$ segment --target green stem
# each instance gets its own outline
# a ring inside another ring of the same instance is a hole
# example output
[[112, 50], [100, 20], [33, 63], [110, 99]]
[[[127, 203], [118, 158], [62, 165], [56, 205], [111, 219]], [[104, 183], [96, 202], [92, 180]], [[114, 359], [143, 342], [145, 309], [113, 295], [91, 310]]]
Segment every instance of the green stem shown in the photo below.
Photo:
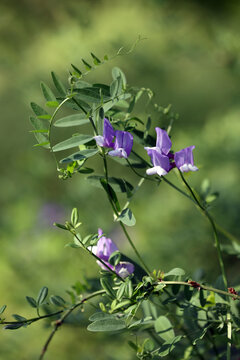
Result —
[[83, 299], [78, 303], [74, 305], [68, 310], [66, 312], [60, 319], [55, 322], [54, 327], [43, 347], [42, 351], [39, 357], [39, 360], [42, 360], [55, 334], [59, 327], [63, 324], [66, 319], [76, 308], [80, 306], [84, 303], [92, 298], [97, 297], [95, 296], [101, 295], [105, 293], [105, 290], [99, 290], [86, 297]]
[[53, 123], [53, 122], [58, 112], [65, 102], [69, 101], [70, 97], [68, 97], [64, 99], [58, 106], [55, 110], [52, 116], [51, 116], [49, 128], [49, 143], [51, 151], [53, 154], [57, 167], [58, 169], [58, 162], [56, 157], [53, 151], [53, 148], [51, 142], [51, 136], [52, 132], [51, 134]]
[[181, 178], [183, 182], [189, 191], [196, 204], [208, 220], [212, 228], [214, 235], [214, 240], [215, 246], [217, 250], [218, 257], [219, 263], [221, 269], [224, 285], [226, 289], [228, 288], [227, 279], [223, 261], [220, 245], [220, 243], [217, 232], [216, 227], [214, 221], [211, 216], [205, 208], [203, 207], [194, 193], [192, 189], [185, 179], [182, 173], [179, 171]]
[[126, 237], [135, 253], [142, 265], [149, 275], [151, 273], [150, 269], [148, 267], [145, 263], [138, 251], [130, 237], [128, 233], [124, 224], [120, 221], [120, 226], [121, 226]]
[[[119, 222], [121, 227], [127, 239], [135, 253], [137, 257], [141, 263], [149, 275], [151, 272], [143, 260], [141, 256], [135, 246], [128, 233], [124, 224], [120, 221]], [[104, 168], [106, 181], [108, 184], [108, 172], [107, 161], [105, 153], [103, 151]], [[112, 207], [114, 213], [117, 217], [118, 219], [119, 214], [117, 210], [114, 205], [110, 196], [108, 196], [109, 201]]]
[[32, 323], [37, 321], [40, 320], [50, 317], [52, 317], [62, 313], [65, 310], [61, 310], [59, 311], [58, 311], [54, 313], [49, 314], [38, 317], [28, 319], [19, 321], [4, 321], [0, 322], [0, 324], [6, 324], [4, 325], [11, 324], [28, 323]]
[[[214, 292], [231, 298], [240, 300], [240, 296], [238, 295], [232, 294], [222, 290], [211, 287], [201, 284], [199, 284], [200, 289], [201, 289]], [[192, 287], [194, 287], [191, 283], [182, 281], [166, 281], [162, 280], [157, 284], [174, 285], [182, 285]]]

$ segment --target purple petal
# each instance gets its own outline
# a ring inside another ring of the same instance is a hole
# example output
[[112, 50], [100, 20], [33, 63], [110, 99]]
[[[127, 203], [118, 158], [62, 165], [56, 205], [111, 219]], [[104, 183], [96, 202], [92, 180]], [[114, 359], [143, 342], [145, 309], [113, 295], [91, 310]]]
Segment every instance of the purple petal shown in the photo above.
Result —
[[114, 145], [113, 142], [115, 134], [115, 132], [111, 124], [107, 118], [104, 118], [104, 125], [103, 132], [103, 136], [99, 135], [94, 137], [95, 140], [98, 146], [103, 147], [113, 148]]
[[99, 240], [97, 244], [97, 246], [95, 246], [92, 248], [92, 252], [100, 258], [101, 260], [106, 261], [107, 261], [110, 255], [114, 252], [118, 250], [117, 246], [116, 245], [110, 238], [106, 238], [105, 236], [102, 236], [103, 232], [102, 229], [98, 229], [98, 232]]
[[126, 262], [120, 262], [115, 268], [115, 270], [118, 274], [120, 276], [123, 278], [125, 278], [134, 272], [134, 265], [132, 263]]
[[105, 142], [105, 147], [113, 147], [113, 141], [115, 134], [115, 132], [110, 122], [107, 118], [104, 118], [104, 124], [103, 135]]
[[157, 134], [156, 147], [159, 148], [160, 152], [165, 155], [167, 155], [169, 152], [171, 148], [172, 144], [170, 139], [166, 131], [158, 127], [155, 128]]
[[195, 166], [194, 165], [193, 153], [192, 152], [195, 147], [196, 146], [190, 146], [179, 151], [174, 154], [174, 158], [176, 166], [181, 172], [196, 171], [199, 169]]
[[133, 144], [133, 136], [129, 132], [116, 130], [115, 133], [116, 137], [114, 145], [114, 150], [109, 152], [108, 154], [111, 156], [115, 156], [127, 158], [130, 154]]
[[165, 155], [163, 155], [155, 148], [148, 148], [147, 152], [151, 159], [153, 165], [154, 166], [146, 171], [146, 172], [148, 175], [152, 175], [156, 174], [160, 176], [166, 175], [170, 170], [171, 169], [169, 157]]

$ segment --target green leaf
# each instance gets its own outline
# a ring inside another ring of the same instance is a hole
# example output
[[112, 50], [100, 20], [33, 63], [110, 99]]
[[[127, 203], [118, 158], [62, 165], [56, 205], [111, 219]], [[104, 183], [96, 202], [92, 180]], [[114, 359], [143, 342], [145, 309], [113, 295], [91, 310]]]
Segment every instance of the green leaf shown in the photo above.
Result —
[[64, 86], [57, 76], [54, 72], [51, 72], [52, 79], [55, 86], [61, 96], [65, 96], [67, 92]]
[[77, 171], [80, 173], [87, 174], [92, 173], [95, 171], [93, 169], [86, 167], [82, 167]]
[[31, 305], [29, 306], [32, 306], [33, 308], [37, 308], [37, 303], [35, 299], [31, 297], [27, 296], [26, 297], [27, 302]]
[[126, 85], [127, 83], [125, 75], [120, 68], [116, 67], [115, 66], [112, 70], [112, 76], [114, 80], [118, 78], [119, 77], [121, 77], [121, 80], [124, 88], [126, 88]]
[[174, 330], [173, 330], [171, 322], [169, 321], [167, 317], [163, 316], [159, 316], [161, 317], [158, 317], [154, 324], [155, 330], [158, 334], [164, 341], [171, 342], [174, 338], [175, 337]]
[[15, 330], [20, 328], [25, 325], [27, 324], [24, 323], [18, 323], [14, 324], [9, 324], [4, 327], [4, 329], [9, 330]]
[[95, 56], [92, 52], [91, 55], [93, 59], [94, 64], [97, 65], [101, 64], [101, 60], [100, 59], [96, 57], [96, 54]]
[[71, 221], [74, 226], [78, 223], [79, 219], [78, 211], [77, 208], [73, 208], [71, 215]]
[[[48, 129], [49, 127], [49, 121], [30, 116], [30, 121], [35, 130], [39, 130]], [[49, 140], [48, 136], [43, 133], [34, 133], [34, 135], [37, 140], [39, 144], [39, 146], [44, 146], [45, 148], [49, 148]], [[44, 145], [41, 145], [42, 144]]]
[[57, 101], [55, 96], [49, 87], [43, 82], [40, 83], [40, 84], [43, 95], [47, 102], [51, 102], [52, 101], [56, 102]]
[[81, 100], [89, 105], [94, 103], [97, 104], [101, 102], [101, 98], [100, 93], [98, 88], [92, 88], [94, 87], [90, 88], [75, 89], [76, 94], [76, 98]]
[[54, 146], [53, 147], [53, 151], [55, 152], [64, 150], [76, 147], [82, 144], [84, 144], [89, 142], [94, 138], [90, 135], [85, 135], [81, 134], [81, 135], [74, 136], [57, 144]]
[[171, 276], [181, 276], [185, 275], [185, 271], [183, 269], [179, 268], [175, 268], [173, 269], [168, 272], [164, 274], [164, 277]]
[[3, 305], [0, 309], [0, 315], [3, 314], [3, 313], [7, 307], [7, 305]]
[[87, 71], [91, 70], [92, 66], [89, 64], [83, 59], [82, 60], [83, 64], [84, 64]]
[[114, 106], [127, 108], [128, 107], [128, 103], [125, 104], [123, 101], [124, 100], [126, 100], [131, 97], [131, 94], [129, 93], [125, 93], [120, 95], [119, 95], [117, 99], [112, 100], [108, 100], [105, 102], [104, 102], [103, 106], [102, 106], [105, 113], [113, 107], [115, 107]]
[[46, 106], [50, 107], [54, 107], [54, 108], [58, 107], [59, 103], [56, 101], [47, 101], [46, 104]]
[[115, 192], [111, 186], [106, 180], [105, 178], [101, 178], [100, 181], [100, 182], [102, 186], [106, 192], [107, 194], [110, 198], [115, 206], [117, 211], [119, 211], [121, 210], [119, 202], [117, 196]]
[[118, 289], [116, 295], [117, 300], [119, 300], [123, 297], [125, 290], [126, 286], [125, 282], [121, 284]]
[[86, 149], [72, 154], [65, 158], [60, 160], [60, 163], [67, 163], [72, 162], [78, 160], [84, 160], [93, 156], [97, 154], [100, 151], [97, 149]]
[[169, 355], [169, 353], [173, 351], [175, 348], [176, 347], [175, 344], [179, 342], [183, 337], [182, 335], [178, 335], [180, 336], [176, 336], [173, 340], [165, 342], [160, 349], [160, 352], [159, 350], [158, 355], [160, 355], [160, 357], [163, 357]]
[[61, 307], [65, 307], [66, 303], [64, 299], [61, 297], [57, 295], [52, 295], [50, 298], [50, 302], [54, 305]]
[[33, 102], [30, 103], [32, 104], [30, 104], [33, 111], [37, 117], [47, 116], [48, 118], [52, 118], [51, 117], [46, 111], [46, 110], [41, 107], [37, 104]]
[[85, 125], [83, 124], [89, 123], [89, 119], [88, 118], [87, 119], [85, 114], [77, 114], [73, 115], [70, 115], [63, 118], [57, 120], [54, 124], [55, 127], [67, 127]]
[[54, 223], [53, 225], [64, 230], [68, 230], [68, 229], [65, 225], [57, 223]]
[[17, 314], [12, 314], [12, 316], [15, 320], [19, 321], [23, 321], [28, 320], [26, 318], [21, 316]]
[[122, 330], [126, 328], [126, 326], [125, 321], [121, 320], [122, 319], [110, 318], [105, 318], [107, 319], [103, 319], [95, 321], [89, 325], [88, 325], [87, 329], [90, 331], [95, 332], [102, 332], [109, 331], [109, 332]]
[[80, 77], [82, 76], [82, 73], [75, 65], [71, 64], [72, 67], [77, 75]]
[[[133, 186], [128, 182], [123, 179], [112, 177], [111, 176], [108, 180], [109, 184], [111, 185], [115, 192], [120, 192], [124, 193], [128, 191], [128, 188], [131, 192], [133, 190]], [[106, 177], [102, 176], [92, 175], [93, 176], [89, 176], [87, 179], [90, 183], [90, 184], [99, 188], [103, 188], [102, 187], [99, 181], [100, 179], [104, 179]]]
[[93, 322], [94, 321], [110, 318], [115, 318], [115, 315], [102, 312], [97, 312], [93, 314], [92, 314], [89, 319], [89, 320]]
[[119, 250], [115, 251], [112, 253], [111, 254], [109, 257], [108, 261], [111, 265], [116, 266], [118, 263], [119, 265], [119, 263], [121, 259], [121, 254]]
[[125, 209], [121, 212], [121, 213], [117, 219], [117, 221], [120, 221], [124, 223], [125, 225], [130, 226], [134, 226], [136, 224], [136, 220], [132, 212], [129, 208]]
[[49, 141], [45, 141], [34, 145], [34, 147], [42, 146], [43, 147], [49, 149], [50, 147], [50, 142]]
[[106, 291], [107, 295], [114, 299], [115, 299], [116, 295], [115, 296], [115, 291], [113, 290], [112, 285], [108, 279], [109, 278], [103, 277], [105, 278], [101, 278], [100, 281], [102, 288]]
[[40, 289], [40, 290], [36, 301], [38, 306], [42, 304], [46, 298], [48, 294], [48, 288], [45, 286]]

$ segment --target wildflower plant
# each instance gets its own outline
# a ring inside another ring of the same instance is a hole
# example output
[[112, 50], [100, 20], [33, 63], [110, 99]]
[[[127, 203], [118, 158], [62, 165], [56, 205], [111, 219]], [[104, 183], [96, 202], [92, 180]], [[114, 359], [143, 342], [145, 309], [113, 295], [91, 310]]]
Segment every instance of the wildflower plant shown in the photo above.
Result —
[[[37, 103], [31, 102], [33, 113], [30, 119], [38, 145], [50, 151], [56, 161], [56, 168], [60, 179], [69, 180], [72, 176], [87, 177], [89, 181], [89, 186], [95, 185], [102, 188], [106, 195], [106, 206], [111, 206], [113, 218], [108, 220], [120, 227], [135, 253], [136, 261], [124, 255], [100, 224], [95, 233], [84, 236], [78, 210], [73, 208], [70, 219], [63, 224], [54, 224], [59, 228], [70, 234], [72, 239], [69, 246], [86, 252], [95, 259], [99, 267], [99, 280], [97, 289], [92, 289], [90, 282], [80, 288], [73, 287], [67, 299], [56, 295], [48, 297], [48, 288], [44, 285], [36, 298], [27, 296], [26, 299], [30, 306], [36, 310], [36, 315], [30, 318], [14, 314], [14, 322], [4, 318], [5, 305], [0, 309], [1, 323], [6, 330], [16, 330], [42, 320], [52, 322], [53, 327], [39, 355], [39, 360], [43, 359], [57, 331], [75, 310], [87, 308], [89, 299], [97, 299], [98, 309], [89, 318], [88, 330], [92, 332], [113, 332], [117, 334], [125, 332], [129, 334], [129, 344], [138, 359], [223, 359], [237, 359], [240, 346], [240, 336], [239, 295], [229, 282], [226, 275], [219, 238], [219, 232], [223, 233], [231, 242], [233, 238], [216, 223], [209, 211], [209, 202], [213, 200], [207, 192], [198, 194], [186, 180], [185, 173], [198, 171], [193, 159], [194, 144], [175, 152], [174, 138], [170, 139], [173, 120], [178, 116], [172, 112], [170, 107], [164, 108], [153, 103], [153, 94], [150, 89], [131, 87], [127, 82], [123, 71], [115, 66], [112, 70], [112, 80], [110, 84], [89, 83], [85, 79], [89, 72], [108, 61], [107, 55], [102, 61], [92, 53], [93, 65], [83, 60], [85, 72], [72, 64], [67, 86], [61, 82], [56, 74], [52, 71], [54, 93], [45, 83], [41, 83], [42, 94], [46, 101], [46, 107], [42, 108]], [[160, 186], [152, 191], [161, 191], [163, 186], [169, 186], [175, 191], [189, 199], [210, 224], [219, 265], [220, 279], [219, 285], [214, 287], [207, 283], [200, 283], [191, 278], [183, 269], [175, 268], [167, 272], [162, 269], [153, 269], [144, 259], [135, 246], [135, 240], [130, 237], [128, 227], [135, 226], [136, 220], [131, 210], [131, 202], [138, 193], [138, 189], [150, 180]], [[164, 115], [168, 122], [154, 121], [150, 114], [146, 120], [135, 115], [135, 105], [143, 99], [145, 93], [148, 97], [148, 112], [151, 107]], [[53, 135], [53, 127], [73, 129], [73, 136], [56, 144]], [[135, 187], [121, 175], [123, 166], [127, 167], [139, 180]], [[102, 165], [102, 174], [95, 175], [95, 169], [88, 167], [88, 159], [95, 157]], [[117, 161], [119, 177], [111, 177], [110, 166], [112, 160]], [[169, 171], [175, 171], [180, 185], [171, 182], [168, 178]], [[119, 191], [125, 196], [125, 204], [119, 202]], [[81, 126], [88, 124], [87, 133], [81, 132]], [[68, 116], [61, 117], [62, 108], [69, 112]], [[59, 156], [63, 150], [69, 153], [63, 157]]]

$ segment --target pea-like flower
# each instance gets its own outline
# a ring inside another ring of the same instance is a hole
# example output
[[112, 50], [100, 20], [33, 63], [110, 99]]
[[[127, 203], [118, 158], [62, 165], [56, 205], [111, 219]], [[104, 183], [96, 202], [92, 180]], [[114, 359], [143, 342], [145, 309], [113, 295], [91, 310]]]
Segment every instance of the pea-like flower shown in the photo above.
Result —
[[98, 146], [102, 147], [113, 148], [113, 142], [115, 134], [115, 132], [110, 122], [107, 118], [104, 118], [103, 135], [104, 136], [99, 135], [94, 137], [95, 140]]
[[132, 149], [133, 143], [133, 137], [131, 133], [124, 131], [120, 131], [116, 130], [115, 132], [116, 138], [114, 144], [114, 150], [109, 151], [108, 155], [109, 154], [111, 156], [117, 156], [121, 158], [127, 158], [130, 154]]
[[149, 156], [150, 156], [153, 167], [147, 170], [146, 172], [148, 175], [152, 175], [156, 174], [160, 176], [166, 175], [172, 168], [177, 167], [181, 172], [196, 171], [199, 169], [194, 165], [193, 156], [192, 152], [195, 146], [191, 146], [183, 149], [173, 154], [170, 151], [172, 143], [166, 131], [160, 128], [156, 127], [155, 129], [157, 134], [156, 145], [155, 147], [145, 147]]
[[[104, 120], [103, 135], [99, 135], [94, 137], [95, 140], [98, 146], [102, 147], [113, 148], [108, 154], [111, 156], [117, 156], [121, 158], [126, 158], [129, 156], [132, 149], [133, 143], [133, 137], [131, 133], [124, 131], [117, 130], [115, 131], [112, 126], [109, 120], [105, 118]], [[114, 143], [114, 139], [115, 137], [115, 141]]]
[[170, 170], [170, 161], [168, 156], [162, 155], [158, 149], [156, 148], [148, 148], [147, 152], [151, 159], [151, 161], [153, 165], [153, 167], [146, 170], [146, 172], [148, 175], [152, 175], [156, 174], [160, 176], [166, 175]]
[[166, 175], [171, 169], [172, 168], [172, 164], [170, 162], [170, 158], [172, 158], [172, 155], [170, 153], [171, 146], [172, 144], [170, 139], [166, 131], [158, 127], [155, 128], [157, 135], [156, 146], [154, 147], [145, 147], [149, 156], [150, 156], [153, 167], [147, 170], [146, 172], [148, 175], [152, 175], [156, 174], [160, 176]]
[[194, 164], [193, 154], [192, 152], [195, 147], [196, 146], [190, 146], [179, 151], [174, 154], [174, 158], [176, 167], [182, 172], [195, 171], [199, 170], [198, 169]]
[[[117, 273], [120, 277], [125, 278], [134, 272], [134, 265], [128, 262], [124, 262], [120, 261], [115, 267], [108, 262], [110, 255], [114, 252], [118, 250], [118, 248], [114, 242], [109, 238], [103, 236], [103, 231], [99, 227], [98, 231], [98, 235], [99, 239], [97, 245], [92, 247], [91, 251], [103, 261], [106, 265]], [[99, 261], [97, 261], [97, 264], [104, 270], [108, 271], [108, 268], [105, 266]]]

